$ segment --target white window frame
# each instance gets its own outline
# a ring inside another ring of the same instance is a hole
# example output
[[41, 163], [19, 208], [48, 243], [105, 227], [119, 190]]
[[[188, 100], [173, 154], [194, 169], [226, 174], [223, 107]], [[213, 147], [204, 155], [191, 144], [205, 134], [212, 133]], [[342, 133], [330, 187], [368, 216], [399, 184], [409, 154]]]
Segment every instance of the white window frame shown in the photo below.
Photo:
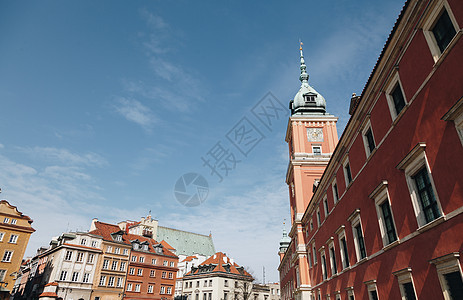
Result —
[[[408, 106], [408, 102], [400, 79], [399, 73], [396, 71], [394, 75], [391, 77], [390, 82], [387, 87], [385, 91], [385, 93], [389, 109], [391, 116], [393, 122], [400, 116], [403, 114], [407, 107]], [[403, 109], [397, 114], [393, 98], [391, 94], [396, 86], [398, 84], [400, 88], [405, 102]]]
[[138, 268], [137, 271], [137, 276], [143, 276], [143, 269], [142, 268]]
[[[337, 269], [336, 259], [335, 254], [336, 256], [336, 249], [333, 236], [332, 238], [331, 236], [329, 243], [328, 244], [328, 251], [330, 260], [330, 264], [331, 276], [334, 276], [338, 274], [339, 272], [338, 267]], [[333, 256], [332, 254], [334, 254], [334, 258]], [[333, 251], [330, 250], [333, 249]]]
[[10, 236], [9, 243], [16, 244], [19, 236], [15, 234], [11, 234]]
[[453, 121], [458, 135], [460, 140], [463, 146], [463, 97], [461, 97], [452, 107], [442, 118], [445, 121]]
[[335, 178], [332, 183], [331, 186], [332, 186], [333, 200], [334, 204], [336, 205], [337, 202], [339, 202], [339, 189], [338, 187], [336, 178]]
[[139, 258], [139, 262], [142, 263], [144, 263], [145, 257], [141, 256]]
[[94, 254], [89, 253], [87, 259], [87, 263], [89, 264], [93, 264], [94, 258]]
[[149, 293], [153, 293], [153, 285], [148, 285], [148, 289], [147, 292]]
[[16, 219], [12, 219], [11, 222], [12, 225], [16, 225], [17, 224], [17, 220]]
[[150, 270], [150, 277], [155, 277], [155, 270]]
[[455, 272], [459, 272], [463, 279], [461, 266], [459, 260], [460, 255], [457, 251], [431, 260], [430, 263], [435, 265], [439, 280], [442, 289], [443, 295], [445, 300], [451, 300], [449, 292], [449, 288], [446, 280], [444, 276], [446, 274]]
[[85, 283], [89, 283], [90, 279], [90, 273], [84, 273], [83, 276], [82, 282]]
[[[323, 154], [322, 150], [322, 146], [319, 144], [315, 144], [317, 145], [312, 145], [312, 153], [314, 156], [318, 156]], [[318, 153], [315, 152], [315, 148], [319, 149], [321, 151]]]
[[123, 287], [123, 278], [121, 277], [117, 277], [116, 286], [117, 287]]
[[120, 254], [120, 248], [119, 247], [115, 247], [114, 253], [116, 254]]
[[[350, 262], [348, 266], [347, 263], [348, 260], [350, 259], [348, 257], [346, 261], [346, 258], [344, 254], [342, 243], [342, 241], [343, 237], [346, 241], [346, 246], [347, 244], [347, 238], [345, 232], [345, 226], [343, 225], [341, 225], [335, 233], [338, 235], [338, 240], [340, 249], [339, 250], [340, 252], [342, 271], [350, 266]], [[347, 248], [347, 253], [349, 253], [348, 250]]]
[[[352, 175], [352, 170], [351, 166], [349, 162], [349, 158], [347, 155], [342, 164], [343, 168], [343, 172], [346, 186], [346, 189], [348, 189], [350, 185], [351, 185], [354, 180], [353, 173]], [[349, 166], [351, 181], [349, 182], [347, 171], [346, 165], [347, 166], [348, 164]]]
[[0, 242], [2, 242], [5, 235], [5, 233], [4, 232], [0, 232]]
[[[356, 209], [351, 215], [348, 219], [349, 220], [351, 224], [354, 242], [355, 250], [357, 261], [357, 263], [363, 260], [367, 259], [368, 256], [366, 246], [365, 237], [361, 220], [360, 215], [360, 210]], [[365, 252], [366, 256], [363, 258], [361, 258], [360, 247], [358, 238], [357, 233], [355, 227], [359, 224], [362, 231], [362, 235], [364, 243]]]
[[132, 283], [128, 283], [127, 285], [127, 289], [125, 290], [129, 291], [132, 291], [133, 285]]
[[72, 260], [73, 252], [70, 250], [66, 250], [65, 255], [65, 256], [64, 260], [66, 261], [70, 261]]
[[71, 281], [76, 282], [78, 281], [79, 273], [80, 272], [76, 272], [76, 271], [72, 273]]
[[351, 295], [355, 300], [355, 296], [353, 287], [352, 286], [347, 288], [346, 287], [347, 296], [347, 300], [350, 300]]
[[[326, 258], [326, 255], [325, 246], [322, 246], [319, 250], [320, 254], [320, 258], [321, 262], [320, 266], [322, 271], [322, 277], [323, 281], [327, 280], [328, 278], [328, 273], [327, 275], [328, 270]], [[323, 257], [325, 258], [324, 262], [326, 263], [324, 265], [323, 263]], [[326, 268], [326, 273], [325, 271]]]
[[129, 250], [125, 248], [124, 250], [123, 248], [123, 255], [128, 256], [129, 254]]
[[60, 274], [59, 280], [61, 281], [65, 281], [67, 276], [67, 272], [66, 270], [62, 270]]
[[109, 276], [108, 279], [108, 287], [114, 287], [115, 285], [115, 277], [113, 276]]
[[373, 300], [372, 295], [371, 297], [371, 292], [375, 290], [378, 300], [381, 299], [379, 296], [377, 289], [376, 282], [376, 280], [371, 280], [369, 281], [364, 282], [367, 288], [367, 292], [368, 294], [369, 300]]
[[139, 284], [135, 284], [135, 290], [133, 291], [138, 292], [140, 292], [140, 289], [141, 285]]
[[319, 228], [321, 224], [321, 218], [320, 209], [318, 206], [316, 212], [317, 224]]
[[[436, 40], [432, 31], [438, 19], [441, 15], [442, 11], [445, 7], [456, 33], [455, 36], [457, 36], [460, 28], [455, 17], [454, 16], [450, 7], [446, 0], [441, 0], [436, 2], [435, 6], [429, 10], [427, 16], [423, 25], [423, 33], [428, 44], [431, 54], [433, 58], [434, 62], [437, 62], [443, 53], [440, 50]], [[451, 48], [452, 44], [452, 40], [446, 48], [446, 49]]]
[[126, 266], [126, 262], [125, 261], [121, 261], [119, 267], [119, 271], [125, 271]]
[[102, 267], [102, 269], [109, 270], [109, 261], [108, 259], [104, 259]]
[[105, 286], [106, 284], [106, 277], [105, 275], [101, 275], [100, 278], [99, 282], [99, 286]]
[[[383, 248], [390, 246], [399, 242], [399, 237], [397, 231], [397, 227], [396, 227], [394, 215], [388, 191], [388, 181], [383, 180], [374, 190], [369, 196], [369, 198], [375, 201], [376, 210], [382, 239], [383, 244]], [[387, 230], [386, 225], [381, 207], [382, 204], [387, 201], [390, 207], [391, 217], [396, 237], [396, 240], [389, 242], [387, 234]]]
[[135, 268], [131, 267], [129, 269], [129, 275], [135, 275]]
[[[434, 224], [438, 223], [444, 219], [444, 215], [436, 188], [434, 182], [425, 151], [426, 145], [425, 143], [418, 143], [406, 156], [398, 165], [397, 168], [404, 171], [405, 173], [406, 180], [418, 225], [418, 230], [428, 228], [429, 224]], [[415, 181], [413, 178], [424, 166], [428, 173], [428, 175], [432, 188], [441, 216], [428, 223], [426, 220], [419, 196], [417, 194], [417, 189]]]
[[[371, 124], [369, 117], [363, 127], [362, 132], [361, 130], [363, 142], [366, 155], [367, 160], [371, 155], [372, 153], [376, 151], [377, 147], [377, 145], [373, 130]], [[367, 134], [368, 130], [370, 130], [372, 135], [373, 141], [375, 146], [373, 150], [370, 151], [368, 141], [366, 134]]]
[[117, 270], [118, 261], [117, 260], [113, 260], [111, 264], [111, 270], [115, 270], [113, 271]]
[[325, 219], [330, 213], [329, 206], [327, 196], [325, 195], [323, 199], [323, 204], [325, 215]]
[[84, 252], [82, 252], [78, 251], [77, 253], [76, 262], [83, 262], [84, 254]]
[[313, 258], [313, 262], [314, 266], [317, 265], [318, 261], [317, 257], [317, 253], [316, 249], [315, 242], [313, 242], [312, 247], [314, 256]]
[[412, 283], [414, 293], [416, 298], [417, 298], [416, 294], [415, 285], [413, 281], [412, 274], [412, 269], [410, 268], [406, 268], [393, 272], [393, 273], [397, 278], [401, 295], [401, 300], [407, 300], [404, 287], [404, 284], [408, 283]]

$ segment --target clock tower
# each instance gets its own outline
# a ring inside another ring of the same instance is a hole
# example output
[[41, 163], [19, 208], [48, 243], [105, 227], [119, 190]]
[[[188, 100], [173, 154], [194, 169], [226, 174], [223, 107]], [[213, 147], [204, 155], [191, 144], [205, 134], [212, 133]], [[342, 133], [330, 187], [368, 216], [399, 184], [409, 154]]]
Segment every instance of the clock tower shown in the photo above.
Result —
[[311, 290], [311, 284], [308, 272], [308, 263], [305, 237], [302, 226], [302, 218], [317, 185], [329, 161], [338, 141], [336, 123], [338, 118], [326, 112], [326, 102], [323, 96], [308, 84], [309, 77], [307, 73], [301, 43], [300, 52], [300, 77], [301, 85], [299, 90], [289, 105], [291, 111], [286, 134], [286, 141], [289, 146], [290, 159], [286, 177], [286, 182], [289, 188], [291, 213], [291, 229], [289, 235], [292, 241], [288, 251], [293, 253], [286, 253], [282, 260], [290, 257], [294, 259], [291, 263], [292, 274], [296, 277], [291, 280], [294, 284], [293, 296], [296, 300], [310, 300]]

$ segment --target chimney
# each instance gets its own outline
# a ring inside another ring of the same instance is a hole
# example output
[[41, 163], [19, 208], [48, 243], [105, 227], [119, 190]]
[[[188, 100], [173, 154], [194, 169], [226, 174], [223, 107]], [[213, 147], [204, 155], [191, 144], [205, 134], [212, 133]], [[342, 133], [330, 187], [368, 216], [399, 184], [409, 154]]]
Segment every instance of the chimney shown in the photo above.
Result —
[[360, 102], [360, 96], [357, 96], [356, 93], [353, 93], [351, 98], [349, 110], [349, 114], [352, 115], [357, 107], [359, 102]]
[[96, 226], [95, 224], [98, 220], [98, 218], [93, 218], [92, 221], [90, 229], [90, 231], [96, 230]]

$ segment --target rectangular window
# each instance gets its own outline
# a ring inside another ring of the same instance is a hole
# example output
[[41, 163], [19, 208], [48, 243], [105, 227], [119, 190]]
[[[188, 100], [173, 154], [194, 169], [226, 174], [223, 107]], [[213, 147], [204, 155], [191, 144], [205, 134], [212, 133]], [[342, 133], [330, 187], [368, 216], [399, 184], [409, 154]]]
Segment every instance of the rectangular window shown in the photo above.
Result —
[[317, 256], [316, 252], [315, 243], [313, 245], [313, 257], [314, 265], [318, 264], [317, 263]]
[[113, 271], [117, 270], [117, 267], [118, 261], [114, 260], [113, 262], [112, 260], [111, 269], [111, 270], [115, 270]]
[[204, 287], [207, 287], [207, 280], [205, 280], [204, 283]]
[[148, 285], [148, 293], [153, 293], [153, 286], [152, 285]]
[[150, 270], [150, 277], [155, 277], [155, 270]]
[[376, 292], [376, 290], [372, 290], [370, 291], [369, 292], [370, 300], [378, 300], [377, 290]]
[[139, 258], [139, 262], [141, 263], [145, 263], [144, 262], [145, 257], [140, 256]]
[[444, 274], [443, 277], [445, 278], [445, 282], [448, 289], [448, 292], [452, 300], [453, 299], [463, 299], [463, 284], [461, 275], [460, 271], [454, 271], [456, 272], [452, 272]]
[[72, 276], [71, 281], [75, 282], [78, 281], [78, 277], [79, 273], [77, 272], [73, 272]]
[[127, 291], [132, 291], [133, 285], [132, 283], [128, 283], [127, 286]]
[[162, 277], [161, 275], [162, 278], [166, 278], [166, 274], [167, 274], [164, 270], [162, 273]]
[[84, 283], [88, 283], [89, 281], [90, 273], [84, 273], [83, 280]]
[[67, 271], [61, 271], [60, 277], [59, 280], [62, 281], [66, 280], [67, 275]]
[[119, 271], [125, 271], [126, 264], [127, 263], [122, 261], [120, 262]]
[[321, 224], [321, 217], [319, 208], [317, 208], [317, 213], [316, 211], [317, 217], [317, 223], [319, 227]]
[[172, 288], [171, 287], [167, 287], [167, 294], [171, 294], [172, 292]]
[[128, 254], [128, 249], [123, 249], [123, 255], [127, 256]]
[[137, 275], [140, 276], [142, 276], [143, 271], [144, 270], [139, 268], [137, 271]]
[[366, 257], [366, 252], [363, 234], [361, 223], [360, 215], [360, 211], [361, 210], [357, 209], [349, 216], [348, 220], [351, 222], [354, 240], [355, 250], [357, 258], [357, 261], [359, 261]]
[[132, 256], [131, 259], [132, 262], [136, 262], [137, 261], [137, 257], [136, 256]]
[[340, 240], [340, 244], [343, 263], [343, 268], [345, 268], [349, 267], [349, 255], [347, 247], [347, 245], [345, 237], [342, 237]]
[[82, 262], [83, 261], [84, 253], [82, 252], [78, 252], [77, 255], [76, 261], [78, 262]]
[[100, 276], [99, 286], [105, 286], [106, 284], [106, 276], [102, 275], [103, 276]]
[[108, 286], [110, 287], [114, 287], [115, 279], [115, 277], [114, 276], [110, 276], [108, 279]]
[[107, 246], [107, 252], [110, 253], [112, 252], [112, 246]]
[[15, 243], [17, 243], [18, 235], [11, 234], [10, 236], [9, 243], [17, 244]]
[[395, 228], [392, 217], [390, 206], [388, 201], [384, 201], [380, 206], [385, 225], [386, 236], [387, 238], [388, 244], [393, 242], [397, 240], [397, 238]]
[[160, 294], [165, 294], [165, 287], [163, 286], [161, 286], [160, 290]]
[[156, 263], [156, 259], [152, 259], [152, 264], [155, 265]]
[[66, 261], [70, 261], [72, 258], [72, 251], [66, 251], [65, 258]]
[[102, 268], [104, 269], [108, 269], [109, 267], [109, 260], [108, 259], [104, 259]]
[[16, 219], [12, 219], [11, 222], [12, 225], [16, 225], [17, 221]]
[[136, 284], [135, 287], [135, 292], [140, 292], [140, 284]]
[[331, 267], [332, 275], [337, 274], [337, 270], [336, 259], [335, 253], [334, 244], [331, 244], [329, 248], [330, 257], [330, 261]]
[[399, 83], [397, 83], [395, 87], [393, 89], [391, 93], [391, 98], [392, 98], [396, 116], [399, 115], [402, 110], [405, 106], [405, 100], [401, 87]]
[[171, 279], [173, 279], [173, 273], [171, 272], [169, 272], [168, 278]]
[[91, 247], [97, 247], [98, 244], [97, 241], [92, 241], [91, 245], [93, 246]]
[[174, 262], [170, 262], [170, 267], [174, 267], [175, 265], [175, 263]]
[[337, 203], [339, 200], [339, 194], [337, 184], [335, 180], [332, 185], [333, 195], [334, 203]]
[[134, 275], [135, 273], [135, 268], [131, 267], [129, 270], [129, 275]]
[[163, 266], [167, 266], [168, 265], [168, 261], [163, 261]]
[[114, 253], [116, 254], [120, 254], [120, 248], [116, 247]]
[[359, 254], [361, 260], [362, 259], [366, 257], [366, 253], [364, 241], [362, 229], [360, 224], [359, 224], [354, 228], [355, 230], [355, 234], [357, 238], [359, 250]]
[[321, 146], [312, 146], [313, 154], [316, 155], [320, 155], [322, 154], [321, 150]]
[[440, 211], [434, 194], [432, 185], [430, 181], [426, 167], [423, 167], [419, 172], [412, 177], [415, 182], [417, 189], [417, 195], [421, 205], [422, 211], [423, 209], [425, 219], [427, 223], [428, 223], [440, 217]]
[[371, 153], [375, 150], [376, 146], [370, 121], [368, 118], [362, 130], [362, 131], [364, 146], [367, 158], [371, 155]]
[[94, 254], [88, 254], [87, 263], [89, 263], [89, 264], [93, 263], [94, 258]]
[[123, 278], [119, 277], [118, 276], [116, 286], [119, 287], [123, 287]]
[[227, 287], [228, 287], [228, 280], [224, 280], [224, 286]]
[[4, 238], [5, 233], [1, 232], [0, 233], [0, 242], [3, 241], [3, 236]]
[[87, 242], [85, 238], [82, 238], [81, 241], [81, 245], [86, 245], [86, 241]]
[[402, 285], [404, 293], [405, 299], [408, 300], [416, 300], [416, 297], [414, 289], [412, 282], [407, 282]]
[[344, 164], [344, 173], [346, 182], [346, 186], [348, 186], [352, 181], [352, 177], [350, 165], [348, 161], [347, 160]]
[[323, 253], [321, 254], [322, 268], [322, 274], [323, 280], [326, 280], [327, 278], [327, 268], [325, 254]]
[[456, 34], [456, 31], [449, 16], [448, 12], [444, 8], [441, 14], [433, 28], [431, 30], [433, 34], [437, 44], [442, 53]]
[[326, 197], [323, 201], [324, 205], [325, 212], [325, 216], [328, 216], [329, 212], [329, 210], [328, 201]]
[[6, 217], [5, 217], [3, 222], [5, 223], [9, 223], [10, 219]]

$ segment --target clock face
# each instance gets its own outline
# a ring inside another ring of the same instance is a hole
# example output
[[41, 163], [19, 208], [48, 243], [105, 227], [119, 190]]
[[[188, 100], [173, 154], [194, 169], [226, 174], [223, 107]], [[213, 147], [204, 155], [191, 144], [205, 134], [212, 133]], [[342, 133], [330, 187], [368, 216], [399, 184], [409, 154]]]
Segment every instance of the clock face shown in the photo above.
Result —
[[308, 128], [307, 131], [308, 141], [311, 142], [323, 142], [323, 129], [321, 128]]

